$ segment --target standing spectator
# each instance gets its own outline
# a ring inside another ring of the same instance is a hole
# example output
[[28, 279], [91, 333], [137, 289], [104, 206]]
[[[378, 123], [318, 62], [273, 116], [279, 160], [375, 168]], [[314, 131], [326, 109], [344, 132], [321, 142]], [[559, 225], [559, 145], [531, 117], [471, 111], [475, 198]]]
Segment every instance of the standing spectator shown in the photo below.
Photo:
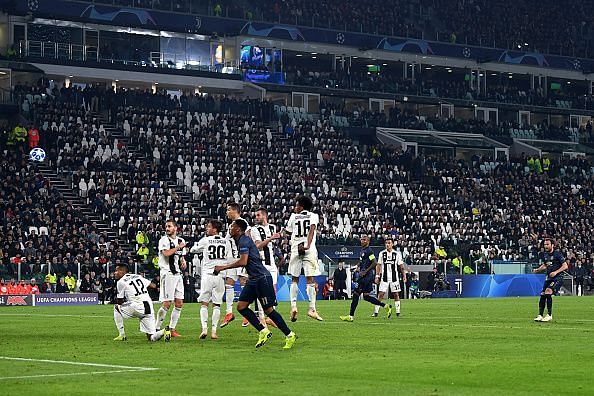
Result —
[[159, 300], [160, 290], [160, 276], [158, 273], [152, 280], [152, 281], [156, 286], [156, 288], [149, 288], [149, 294], [151, 298], [154, 302]]
[[68, 292], [70, 293], [74, 293], [76, 286], [76, 278], [73, 276], [71, 271], [67, 271], [67, 274], [65, 278], [64, 276], [64, 281], [66, 284], [68, 288]]
[[577, 265], [574, 269], [574, 275], [576, 283], [576, 293], [578, 296], [582, 296], [584, 291], [583, 289], [584, 287], [584, 281], [586, 274], [586, 270], [583, 266], [582, 268], [582, 264], [581, 260], [578, 260]]
[[188, 271], [185, 271], [183, 281], [184, 286], [184, 290], [185, 302], [189, 303], [193, 303], [196, 302], [195, 279], [194, 277], [190, 275]]
[[64, 277], [60, 277], [60, 278], [57, 284], [56, 283], [55, 292], [58, 293], [68, 293], [69, 291], [68, 285], [65, 282], [65, 281]]
[[428, 276], [427, 290], [431, 291], [435, 290], [435, 285], [436, 281], [439, 277], [438, 269], [435, 267], [434, 266], [433, 270]]
[[334, 270], [333, 279], [334, 283], [335, 299], [348, 299], [347, 290], [347, 284], [346, 286], [347, 274], [344, 268], [344, 262], [339, 262], [338, 268]]
[[100, 302], [100, 304], [104, 304], [105, 299], [104, 295], [103, 286], [100, 280], [101, 279], [95, 279], [93, 286], [93, 292], [98, 294], [98, 298]]
[[79, 287], [79, 291], [82, 293], [91, 293], [93, 290], [93, 281], [92, 281], [89, 273], [87, 273], [81, 281], [81, 283]]

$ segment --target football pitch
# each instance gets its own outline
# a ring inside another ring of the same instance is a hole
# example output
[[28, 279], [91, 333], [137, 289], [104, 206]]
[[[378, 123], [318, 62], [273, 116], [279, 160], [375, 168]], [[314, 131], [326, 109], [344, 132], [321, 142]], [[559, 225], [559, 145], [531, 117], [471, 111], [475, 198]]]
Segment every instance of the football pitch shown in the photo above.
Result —
[[[242, 328], [239, 318], [220, 331], [218, 340], [197, 340], [200, 330], [198, 304], [185, 305], [178, 327], [183, 338], [151, 343], [138, 331], [138, 320], [126, 320], [127, 343], [111, 341], [117, 334], [113, 321], [113, 306], [71, 307], [11, 307], [0, 309], [0, 394], [146, 394], [270, 394], [283, 395], [354, 394], [454, 395], [593, 394], [594, 388], [590, 380], [594, 367], [594, 319], [591, 298], [562, 297], [554, 299], [554, 323], [534, 323], [538, 298], [403, 300], [401, 317], [370, 317], [373, 307], [361, 300], [354, 323], [341, 322], [338, 317], [348, 313], [349, 301], [318, 301], [318, 309], [325, 322], [315, 322], [306, 316], [307, 305], [301, 302], [299, 321], [289, 324], [299, 337], [293, 350], [281, 350], [285, 338], [280, 331], [272, 328], [274, 335], [263, 348], [254, 349], [257, 335], [253, 328]], [[278, 310], [288, 319], [289, 304], [282, 302]]]

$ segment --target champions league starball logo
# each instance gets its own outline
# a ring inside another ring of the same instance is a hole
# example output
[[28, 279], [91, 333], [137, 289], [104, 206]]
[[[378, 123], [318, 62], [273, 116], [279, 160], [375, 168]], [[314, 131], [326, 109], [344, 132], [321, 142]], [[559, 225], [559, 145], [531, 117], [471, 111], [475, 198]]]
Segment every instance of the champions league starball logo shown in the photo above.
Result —
[[573, 59], [572, 65], [575, 70], [581, 70], [582, 68], [582, 67], [581, 63], [579, 59], [575, 59], [574, 61]]
[[343, 44], [345, 40], [344, 34], [342, 33], [337, 33], [336, 36], [336, 42], [339, 44]]
[[28, 0], [28, 9], [31, 11], [37, 11], [38, 7], [38, 0]]
[[471, 52], [470, 48], [466, 47], [465, 47], [462, 52], [464, 57], [466, 58], [470, 58], [471, 54]]

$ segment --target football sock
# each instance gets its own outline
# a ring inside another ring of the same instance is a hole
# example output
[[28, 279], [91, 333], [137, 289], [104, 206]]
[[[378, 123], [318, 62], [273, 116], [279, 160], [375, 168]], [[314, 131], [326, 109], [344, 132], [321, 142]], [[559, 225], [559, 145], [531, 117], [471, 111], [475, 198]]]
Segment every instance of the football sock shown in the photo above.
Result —
[[396, 300], [398, 301], [395, 301], [395, 305], [396, 313], [400, 313], [400, 310], [401, 304], [400, 300]]
[[163, 328], [162, 327], [163, 322], [167, 314], [168, 310], [168, 308], [166, 308], [163, 306], [161, 306], [158, 311], [157, 316], [156, 328], [159, 329]]
[[240, 314], [248, 320], [251, 325], [255, 327], [258, 331], [260, 331], [264, 329], [264, 327], [260, 322], [254, 312], [248, 307], [241, 310], [238, 310]]
[[220, 318], [221, 313], [220, 312], [220, 307], [218, 306], [214, 306], [212, 312], [212, 332], [216, 332]]
[[309, 301], [309, 309], [315, 311], [316, 309], [316, 294], [315, 284], [311, 283], [313, 284], [307, 284], [307, 288], [306, 288]]
[[257, 298], [254, 304], [256, 309], [255, 313], [256, 313], [260, 320], [264, 320], [265, 316], [265, 313], [259, 300]]
[[232, 313], [233, 311], [233, 301], [235, 296], [234, 287], [233, 285], [225, 285], [225, 289], [226, 309], [226, 314]]
[[203, 305], [201, 305], [200, 312], [200, 317], [201, 321], [202, 331], [206, 331], [208, 326], [208, 307]]
[[359, 302], [359, 299], [360, 295], [356, 293], [353, 293], [350, 309], [350, 316], [354, 316], [355, 311]]
[[544, 312], [546, 300], [546, 296], [545, 295], [541, 295], [540, 297], [539, 304], [539, 315], [543, 316]]
[[385, 305], [386, 304], [380, 301], [376, 298], [372, 296], [368, 295], [364, 295], [364, 300], [369, 302], [377, 306], [379, 306], [384, 307]]
[[273, 310], [268, 315], [268, 316], [286, 336], [290, 335], [291, 331], [281, 315], [277, 312], [277, 311]]
[[175, 329], [176, 329], [176, 326], [181, 314], [182, 308], [175, 307], [172, 313], [171, 312], [170, 324], [170, 328]]
[[114, 320], [120, 336], [125, 336], [124, 320], [122, 315], [118, 307], [114, 307]]
[[549, 315], [552, 315], [552, 308], [553, 302], [552, 295], [547, 295], [546, 303], [547, 309]]
[[150, 340], [154, 342], [154, 341], [158, 341], [163, 337], [164, 333], [165, 330], [159, 330], [159, 331], [154, 334], [153, 334], [150, 336]]
[[379, 305], [375, 305], [374, 310], [374, 314], [378, 314], [380, 309], [380, 306]]
[[296, 282], [292, 282], [290, 287], [290, 291], [291, 307], [296, 307], [297, 303], [298, 288], [298, 284]]

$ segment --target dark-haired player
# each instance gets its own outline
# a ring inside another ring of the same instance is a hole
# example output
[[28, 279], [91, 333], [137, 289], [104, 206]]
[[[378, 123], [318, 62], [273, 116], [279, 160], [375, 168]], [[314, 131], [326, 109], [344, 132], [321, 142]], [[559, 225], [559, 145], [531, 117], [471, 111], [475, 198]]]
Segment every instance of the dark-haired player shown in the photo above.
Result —
[[118, 337], [114, 338], [114, 341], [127, 341], [124, 325], [124, 318], [138, 318], [140, 321], [140, 331], [146, 334], [148, 341], [157, 341], [164, 337], [166, 341], [170, 341], [171, 333], [168, 326], [163, 330], [156, 331], [156, 326], [152, 302], [147, 289], [148, 287], [156, 288], [156, 285], [143, 277], [135, 274], [130, 274], [127, 264], [121, 264], [116, 266], [115, 275], [117, 282], [117, 303], [114, 307], [114, 321], [119, 333]]
[[286, 227], [286, 231], [291, 234], [290, 238], [291, 252], [288, 269], [288, 273], [292, 276], [292, 282], [290, 287], [291, 309], [291, 321], [297, 321], [297, 306], [298, 284], [302, 269], [305, 275], [307, 283], [307, 294], [309, 301], [309, 305], [308, 316], [319, 321], [323, 320], [316, 310], [316, 299], [317, 293], [314, 277], [320, 274], [316, 244], [316, 230], [319, 222], [319, 218], [318, 214], [311, 212], [313, 205], [311, 198], [307, 196], [298, 196], [296, 201], [294, 212], [291, 216]]
[[[568, 264], [566, 259], [560, 250], [554, 250], [554, 241], [550, 238], [545, 238], [544, 243], [543, 263], [536, 269], [532, 272], [546, 272], [547, 276], [540, 295], [539, 304], [539, 315], [533, 320], [537, 322], [548, 322], [552, 321], [552, 307], [553, 303], [552, 299], [552, 295], [558, 292], [563, 283], [563, 272], [568, 269]], [[548, 315], [543, 316], [546, 303]]]
[[248, 225], [245, 220], [239, 219], [233, 222], [230, 229], [230, 233], [239, 250], [240, 259], [230, 264], [215, 267], [215, 274], [230, 269], [244, 267], [248, 275], [248, 279], [239, 297], [237, 308], [238, 312], [248, 320], [259, 332], [259, 339], [255, 346], [258, 348], [265, 344], [272, 335], [271, 331], [262, 325], [254, 312], [248, 306], [258, 298], [266, 314], [287, 337], [283, 349], [290, 349], [294, 344], [297, 337], [289, 328], [282, 317], [274, 308], [277, 303], [272, 278], [268, 270], [264, 267], [258, 250], [254, 242], [249, 236], [245, 235]]
[[182, 275], [182, 271], [186, 269], [186, 264], [183, 254], [183, 250], [186, 245], [185, 241], [181, 238], [177, 236], [177, 224], [175, 220], [171, 219], [166, 221], [166, 235], [161, 238], [158, 243], [158, 250], [159, 252], [158, 261], [160, 269], [160, 300], [162, 304], [157, 313], [157, 329], [161, 329], [164, 320], [173, 301], [174, 308], [171, 314], [169, 326], [173, 337], [178, 337], [179, 333], [176, 330], [177, 323], [180, 317], [183, 305], [184, 295], [184, 288]]
[[379, 274], [381, 270], [376, 262], [375, 256], [372, 250], [369, 246], [370, 242], [369, 236], [362, 236], [360, 242], [362, 247], [359, 265], [358, 264], [359, 276], [357, 286], [353, 293], [349, 315], [340, 316], [340, 320], [351, 322], [353, 321], [356, 309], [359, 302], [359, 297], [363, 295], [364, 300], [376, 305], [386, 308], [387, 317], [390, 318], [392, 314], [392, 306], [384, 303], [369, 294], [373, 291], [374, 279], [379, 283], [379, 278], [374, 278], [374, 270], [376, 270]]

